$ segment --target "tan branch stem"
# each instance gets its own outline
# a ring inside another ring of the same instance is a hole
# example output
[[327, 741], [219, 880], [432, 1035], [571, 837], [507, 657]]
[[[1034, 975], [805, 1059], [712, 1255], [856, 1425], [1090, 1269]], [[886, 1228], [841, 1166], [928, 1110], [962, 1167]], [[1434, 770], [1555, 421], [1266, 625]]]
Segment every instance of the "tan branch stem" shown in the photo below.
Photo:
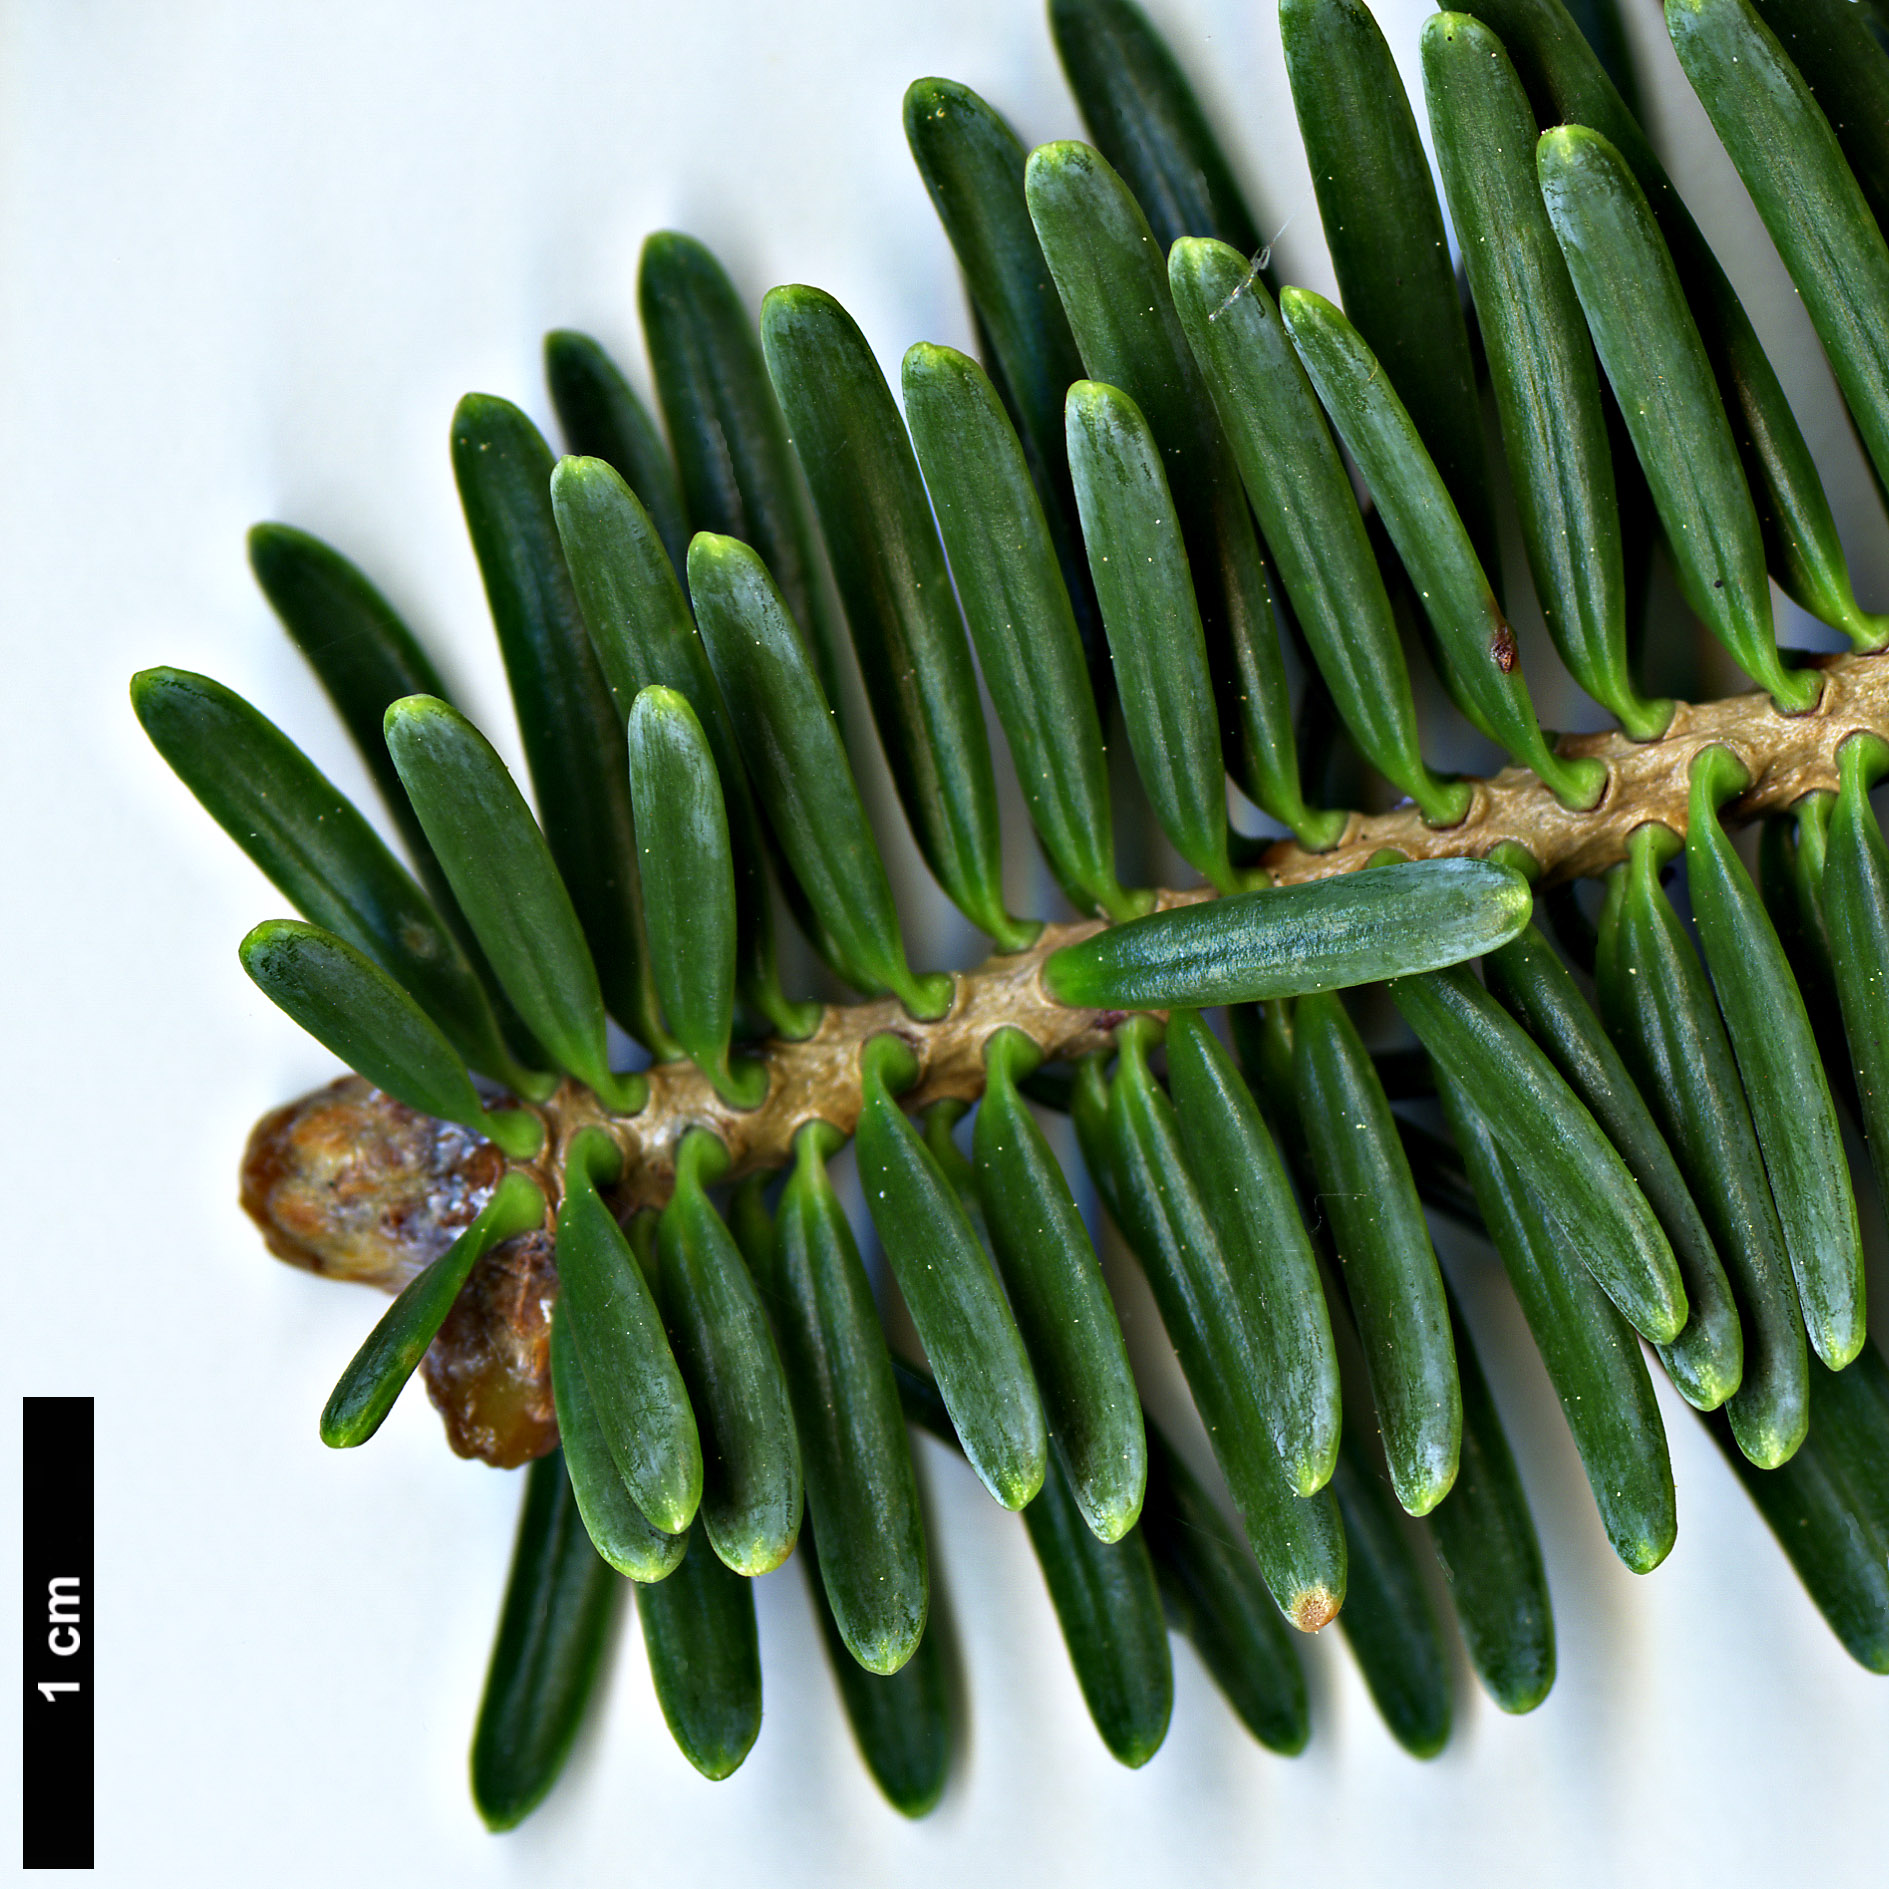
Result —
[[1618, 731], [1561, 738], [1556, 751], [1566, 757], [1599, 757], [1610, 771], [1602, 802], [1586, 812], [1570, 812], [1528, 770], [1514, 766], [1476, 784], [1469, 816], [1455, 828], [1427, 828], [1412, 807], [1379, 816], [1354, 816], [1335, 847], [1317, 855], [1284, 841], [1262, 859], [1279, 883], [1299, 883], [1360, 869], [1383, 847], [1414, 857], [1484, 856], [1504, 840], [1522, 845], [1540, 864], [1543, 884], [1597, 875], [1625, 857], [1627, 838], [1636, 827], [1654, 822], [1685, 832], [1690, 764], [1701, 749], [1719, 743], [1735, 753], [1751, 774], [1752, 787], [1722, 811], [1728, 821], [1743, 822], [1838, 784], [1835, 751], [1852, 732], [1889, 730], [1889, 653], [1817, 658], [1825, 683], [1817, 706], [1800, 716], [1781, 716], [1761, 692], [1698, 705], [1679, 704], [1663, 736], [1637, 744]]
[[[1504, 841], [1521, 845], [1538, 861], [1545, 882], [1597, 874], [1624, 857], [1629, 833], [1650, 821], [1685, 831], [1690, 763], [1701, 748], [1722, 743], [1746, 765], [1754, 785], [1725, 812], [1736, 821], [1790, 805], [1806, 793], [1837, 788], [1836, 748], [1859, 728], [1889, 735], [1889, 656], [1839, 656], [1820, 662], [1826, 682], [1817, 708], [1799, 717], [1780, 716], [1762, 693], [1679, 708], [1660, 739], [1636, 744], [1618, 732], [1563, 738], [1560, 753], [1605, 760], [1610, 780], [1598, 807], [1570, 813], [1528, 770], [1513, 767], [1477, 784], [1469, 816], [1449, 830], [1428, 828], [1414, 809], [1351, 818], [1337, 846], [1318, 855], [1283, 841], [1263, 861], [1279, 883], [1299, 883], [1359, 869], [1386, 847], [1413, 857], [1484, 856]], [[1057, 1006], [1044, 992], [1037, 972], [1049, 953], [1102, 927], [1092, 922], [1048, 927], [1030, 951], [993, 958], [957, 979], [957, 1000], [944, 1018], [921, 1024], [892, 1000], [829, 1008], [809, 1040], [765, 1045], [771, 1087], [761, 1107], [747, 1112], [729, 1108], [690, 1063], [668, 1063], [649, 1071], [649, 1104], [633, 1118], [608, 1114], [588, 1089], [567, 1083], [543, 1110], [549, 1130], [545, 1155], [530, 1167], [556, 1201], [569, 1140], [584, 1127], [603, 1127], [625, 1153], [622, 1207], [660, 1206], [672, 1191], [675, 1147], [689, 1127], [705, 1127], [720, 1136], [731, 1152], [731, 1177], [787, 1163], [798, 1127], [817, 1118], [850, 1135], [860, 1111], [859, 1050], [870, 1036], [893, 1030], [913, 1048], [921, 1073], [904, 1101], [914, 1108], [945, 1097], [974, 1101], [982, 1092], [984, 1043], [1001, 1027], [1020, 1028], [1052, 1059], [1105, 1048], [1116, 1015]], [[1213, 895], [1203, 889], [1160, 894], [1162, 907], [1193, 903]]]

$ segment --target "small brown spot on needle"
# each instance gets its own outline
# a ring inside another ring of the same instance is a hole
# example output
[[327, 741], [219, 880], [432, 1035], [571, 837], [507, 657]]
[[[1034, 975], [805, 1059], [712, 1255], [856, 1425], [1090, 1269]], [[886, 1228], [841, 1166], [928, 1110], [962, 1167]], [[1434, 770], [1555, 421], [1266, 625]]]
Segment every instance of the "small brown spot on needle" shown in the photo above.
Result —
[[1294, 1625], [1303, 1632], [1317, 1632], [1338, 1615], [1339, 1605], [1328, 1589], [1320, 1586], [1302, 1592], [1295, 1596], [1289, 1612]]
[[1518, 647], [1512, 631], [1506, 623], [1500, 623], [1491, 639], [1489, 647], [1491, 657], [1504, 675], [1512, 673], [1518, 660]]

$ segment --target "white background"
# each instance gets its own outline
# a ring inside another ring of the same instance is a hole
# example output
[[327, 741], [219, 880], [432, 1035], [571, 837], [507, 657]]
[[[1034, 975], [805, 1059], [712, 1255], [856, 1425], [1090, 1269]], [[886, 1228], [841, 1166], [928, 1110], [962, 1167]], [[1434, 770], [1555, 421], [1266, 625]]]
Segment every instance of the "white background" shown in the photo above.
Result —
[[[1889, 1833], [1889, 1692], [1837, 1647], [1697, 1425], [1668, 1403], [1683, 1527], [1668, 1565], [1639, 1582], [1610, 1558], [1546, 1385], [1482, 1271], [1464, 1274], [1550, 1555], [1563, 1676], [1537, 1714], [1505, 1721], [1459, 1672], [1457, 1738], [1434, 1764], [1408, 1760], [1380, 1727], [1335, 1633], [1306, 1648], [1317, 1730], [1296, 1762], [1259, 1751], [1179, 1647], [1173, 1732], [1144, 1772], [1117, 1769], [1090, 1731], [1021, 1529], [926, 1445], [974, 1727], [942, 1809], [916, 1827], [884, 1808], [852, 1754], [796, 1567], [760, 1583], [767, 1722], [746, 1768], [720, 1786], [698, 1779], [666, 1739], [629, 1613], [595, 1719], [554, 1799], [515, 1836], [484, 1835], [467, 1797], [464, 1756], [510, 1546], [518, 1481], [449, 1457], [417, 1391], [364, 1452], [324, 1452], [314, 1417], [380, 1302], [274, 1264], [234, 1205], [234, 1162], [251, 1119], [334, 1070], [241, 976], [235, 941], [283, 905], [144, 745], [125, 702], [129, 672], [158, 661], [211, 671], [279, 719], [352, 791], [363, 777], [246, 574], [241, 534], [256, 518], [288, 518], [343, 546], [409, 611], [506, 751], [502, 687], [447, 467], [447, 417], [463, 390], [503, 392], [550, 424], [536, 350], [549, 325], [590, 328], [643, 378], [632, 285], [644, 233], [675, 225], [706, 238], [753, 302], [775, 280], [820, 283], [852, 309], [890, 370], [910, 339], [969, 340], [950, 257], [903, 146], [898, 101], [910, 78], [935, 71], [976, 85], [1033, 141], [1080, 133], [1037, 7], [1005, 0], [423, 5], [15, 0], [0, 6], [0, 487], [6, 1156], [5, 1529], [16, 1528], [17, 1394], [97, 1396], [99, 1876], [110, 1884], [648, 1882], [1282, 1881], [1879, 1882]], [[1807, 325], [1658, 35], [1656, 11], [1634, 6], [1658, 132], [1757, 317], [1831, 480], [1867, 602], [1889, 604], [1889, 548]], [[1285, 279], [1330, 288], [1268, 5], [1251, 0], [1156, 0], [1154, 8], [1233, 145]], [[1417, 5], [1378, 8], [1413, 87]], [[17, 1856], [13, 1716], [2, 1714], [6, 1856]], [[1124, 1304], [1140, 1355], [1155, 1356], [1145, 1298]]]

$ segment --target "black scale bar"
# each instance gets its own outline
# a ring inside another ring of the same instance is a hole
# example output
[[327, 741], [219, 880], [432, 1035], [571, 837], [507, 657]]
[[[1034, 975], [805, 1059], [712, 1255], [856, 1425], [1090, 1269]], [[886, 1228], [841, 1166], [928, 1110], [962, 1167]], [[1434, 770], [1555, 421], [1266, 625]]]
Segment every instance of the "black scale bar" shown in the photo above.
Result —
[[94, 1763], [93, 1702], [93, 1398], [23, 1398], [23, 1611], [22, 1864], [26, 1869], [89, 1869], [93, 1867]]

